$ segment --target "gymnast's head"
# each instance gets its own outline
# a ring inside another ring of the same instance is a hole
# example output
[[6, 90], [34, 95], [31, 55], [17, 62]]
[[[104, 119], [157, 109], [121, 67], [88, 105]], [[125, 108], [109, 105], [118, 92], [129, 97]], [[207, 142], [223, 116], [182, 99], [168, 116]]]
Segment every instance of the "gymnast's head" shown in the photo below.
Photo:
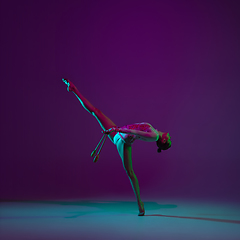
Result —
[[171, 140], [170, 140], [171, 138], [169, 134], [170, 133], [165, 133], [159, 132], [159, 138], [157, 142], [156, 140], [157, 147], [158, 145], [158, 150], [157, 150], [159, 154], [161, 151], [162, 150], [166, 150], [170, 148], [171, 146]]

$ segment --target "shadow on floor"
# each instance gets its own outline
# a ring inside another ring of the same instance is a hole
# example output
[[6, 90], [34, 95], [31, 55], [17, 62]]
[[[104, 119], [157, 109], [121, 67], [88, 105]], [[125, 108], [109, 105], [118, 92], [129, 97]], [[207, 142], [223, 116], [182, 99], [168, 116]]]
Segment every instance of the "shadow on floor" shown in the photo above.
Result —
[[158, 214], [151, 214], [149, 215], [145, 215], [145, 217], [152, 217], [150, 216], [157, 217], [163, 217], [176, 218], [187, 219], [202, 220], [208, 221], [219, 222], [229, 223], [240, 224], [240, 221], [238, 220], [231, 220], [223, 219], [207, 218], [193, 217], [177, 216], [164, 215]]

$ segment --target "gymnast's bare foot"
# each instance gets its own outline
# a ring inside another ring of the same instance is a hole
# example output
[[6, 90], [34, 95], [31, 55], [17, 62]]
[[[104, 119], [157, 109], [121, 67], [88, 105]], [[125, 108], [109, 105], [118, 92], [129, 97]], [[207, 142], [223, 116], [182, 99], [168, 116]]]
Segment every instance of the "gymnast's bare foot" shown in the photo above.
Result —
[[144, 204], [142, 201], [139, 206], [139, 212], [138, 216], [144, 216], [145, 214]]
[[71, 92], [72, 91], [73, 91], [75, 87], [73, 83], [68, 79], [63, 78], [62, 80], [67, 86], [67, 91]]

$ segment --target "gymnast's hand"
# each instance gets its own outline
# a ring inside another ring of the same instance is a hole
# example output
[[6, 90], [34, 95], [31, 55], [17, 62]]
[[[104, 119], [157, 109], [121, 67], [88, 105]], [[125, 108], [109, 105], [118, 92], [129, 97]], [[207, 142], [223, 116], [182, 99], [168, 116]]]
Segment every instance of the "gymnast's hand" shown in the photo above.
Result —
[[107, 134], [107, 135], [113, 132], [120, 132], [120, 128], [117, 127], [113, 127], [107, 130], [103, 131], [102, 132], [102, 133]]

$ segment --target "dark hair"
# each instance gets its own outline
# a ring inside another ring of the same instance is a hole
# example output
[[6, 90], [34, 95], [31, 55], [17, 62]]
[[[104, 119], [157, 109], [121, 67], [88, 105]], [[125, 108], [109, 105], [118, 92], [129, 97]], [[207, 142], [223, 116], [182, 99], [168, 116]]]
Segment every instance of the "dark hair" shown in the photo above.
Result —
[[166, 150], [170, 148], [171, 146], [167, 141], [168, 139], [167, 134], [169, 133], [164, 133], [161, 138], [160, 136], [157, 142], [156, 140], [156, 143], [158, 147], [157, 152], [160, 153], [162, 149], [163, 150]]

